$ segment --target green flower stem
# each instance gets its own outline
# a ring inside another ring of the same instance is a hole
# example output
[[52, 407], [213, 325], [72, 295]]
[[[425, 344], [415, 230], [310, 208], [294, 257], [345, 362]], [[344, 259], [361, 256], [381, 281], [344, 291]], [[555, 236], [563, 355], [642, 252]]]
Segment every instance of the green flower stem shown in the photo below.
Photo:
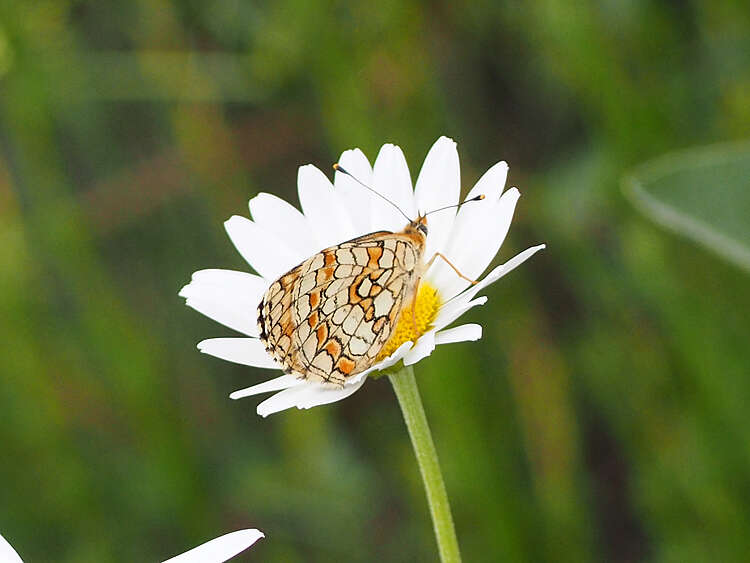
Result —
[[399, 402], [415, 453], [425, 488], [438, 546], [441, 562], [446, 563], [459, 563], [461, 558], [450, 507], [436, 451], [426, 417], [412, 366], [402, 368], [389, 376]]

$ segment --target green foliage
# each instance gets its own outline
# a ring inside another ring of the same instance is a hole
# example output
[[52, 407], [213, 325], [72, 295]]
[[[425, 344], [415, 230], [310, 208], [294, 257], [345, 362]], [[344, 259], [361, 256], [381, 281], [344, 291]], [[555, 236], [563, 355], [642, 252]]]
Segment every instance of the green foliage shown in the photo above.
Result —
[[[194, 270], [207, 267], [245, 268], [220, 226], [260, 190], [295, 201], [296, 166], [311, 162], [326, 170], [342, 150], [358, 145], [372, 158], [384, 141], [402, 145], [414, 177], [429, 146], [442, 133], [458, 140], [466, 191], [488, 166], [504, 158], [523, 196], [499, 261], [532, 244], [547, 242], [549, 249], [487, 291], [490, 302], [469, 316], [484, 325], [484, 340], [442, 348], [416, 368], [466, 561], [744, 561], [750, 551], [750, 433], [746, 406], [750, 397], [750, 295], [746, 273], [689, 241], [654, 227], [627, 203], [617, 180], [635, 164], [675, 149], [736, 139], [750, 130], [750, 14], [744, 1], [455, 3], [282, 0], [265, 4], [158, 0], [131, 3], [39, 0], [0, 3], [0, 442], [0, 530], [28, 561], [157, 561], [230, 530], [253, 526], [268, 533], [248, 556], [262, 561], [430, 561], [437, 555], [424, 493], [394, 395], [384, 377], [337, 405], [258, 418], [252, 400], [230, 402], [227, 394], [270, 375], [199, 355], [195, 342], [230, 332], [185, 307], [176, 294]], [[747, 161], [741, 166], [689, 162], [659, 174], [635, 174], [649, 200], [673, 206], [746, 246]]]
[[724, 145], [700, 149], [688, 150], [665, 156], [642, 166], [624, 181], [625, 188], [642, 211], [656, 222], [678, 233], [693, 239], [731, 261], [750, 271], [750, 175], [750, 145], [744, 143], [737, 145]]

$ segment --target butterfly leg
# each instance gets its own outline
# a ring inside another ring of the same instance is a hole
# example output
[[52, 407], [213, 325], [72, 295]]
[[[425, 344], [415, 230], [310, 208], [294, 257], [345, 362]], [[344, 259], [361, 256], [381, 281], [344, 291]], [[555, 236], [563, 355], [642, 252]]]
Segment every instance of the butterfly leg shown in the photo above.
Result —
[[436, 252], [433, 256], [427, 263], [425, 266], [425, 272], [431, 266], [435, 259], [439, 257], [443, 259], [456, 273], [459, 277], [469, 282], [473, 285], [478, 283], [478, 280], [473, 280], [469, 278], [460, 272], [456, 266], [451, 263], [446, 256], [439, 252]]
[[419, 290], [419, 286], [421, 281], [421, 276], [417, 279], [414, 296], [411, 307], [411, 316], [414, 334], [415, 336], [419, 334], [416, 321], [416, 316], [415, 312], [416, 302]]

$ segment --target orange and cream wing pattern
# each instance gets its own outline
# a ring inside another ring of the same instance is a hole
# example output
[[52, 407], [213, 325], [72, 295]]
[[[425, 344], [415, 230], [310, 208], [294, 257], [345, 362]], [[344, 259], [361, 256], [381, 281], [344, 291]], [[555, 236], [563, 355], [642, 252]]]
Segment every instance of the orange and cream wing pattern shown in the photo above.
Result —
[[363, 371], [373, 365], [395, 326], [402, 311], [413, 299], [423, 247], [423, 240], [407, 234], [382, 231], [363, 236], [319, 252], [281, 277], [270, 286], [259, 306], [260, 335], [268, 351], [287, 373], [293, 373], [303, 378], [343, 385], [347, 378]]

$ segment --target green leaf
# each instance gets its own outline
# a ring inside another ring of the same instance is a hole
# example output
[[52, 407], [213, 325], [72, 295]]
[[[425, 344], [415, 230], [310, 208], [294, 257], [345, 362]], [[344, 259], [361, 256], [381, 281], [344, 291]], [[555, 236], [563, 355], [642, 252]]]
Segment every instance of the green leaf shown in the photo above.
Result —
[[698, 242], [727, 260], [750, 272], [750, 142], [710, 146], [670, 153], [640, 166], [623, 179], [624, 191], [638, 209], [655, 222], [668, 229]]

